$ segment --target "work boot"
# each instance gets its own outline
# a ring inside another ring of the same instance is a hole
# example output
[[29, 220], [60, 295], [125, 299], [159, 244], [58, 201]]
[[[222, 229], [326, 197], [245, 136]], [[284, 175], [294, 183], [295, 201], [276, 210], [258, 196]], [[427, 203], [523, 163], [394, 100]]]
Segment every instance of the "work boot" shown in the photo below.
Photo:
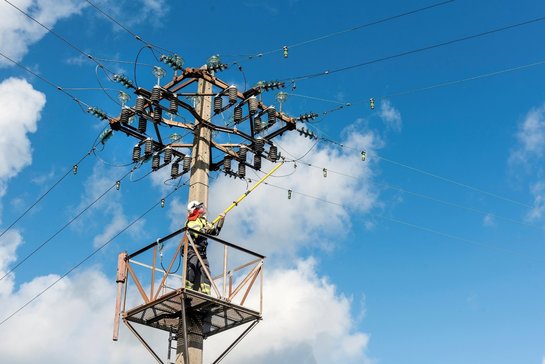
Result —
[[186, 280], [185, 283], [185, 288], [188, 289], [193, 289], [193, 283], [188, 280]]
[[207, 295], [210, 295], [211, 293], [211, 287], [210, 285], [205, 283], [202, 283], [201, 282], [199, 291]]

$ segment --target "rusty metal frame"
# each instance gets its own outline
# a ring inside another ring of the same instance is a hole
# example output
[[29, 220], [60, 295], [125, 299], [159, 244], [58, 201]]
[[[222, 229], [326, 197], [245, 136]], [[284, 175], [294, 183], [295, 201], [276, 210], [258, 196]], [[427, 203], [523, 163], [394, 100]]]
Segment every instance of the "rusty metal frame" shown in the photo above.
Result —
[[[162, 315], [161, 310], [155, 311], [155, 304], [162, 304], [177, 296], [181, 299], [180, 323], [183, 327], [184, 336], [176, 339], [183, 340], [186, 354], [188, 344], [187, 339], [186, 300], [189, 291], [191, 297], [201, 297], [206, 300], [208, 296], [185, 288], [185, 281], [187, 273], [187, 256], [190, 248], [194, 251], [203, 268], [204, 272], [209, 279], [216, 295], [209, 297], [210, 303], [216, 302], [220, 307], [230, 307], [235, 308], [238, 315], [246, 312], [247, 317], [241, 321], [230, 321], [237, 326], [244, 323], [253, 322], [250, 326], [235, 340], [215, 362], [216, 363], [223, 359], [257, 323], [261, 318], [263, 306], [263, 272], [264, 256], [242, 247], [212, 236], [187, 228], [182, 228], [162, 238], [131, 254], [121, 253], [118, 258], [116, 313], [114, 320], [114, 340], [117, 340], [120, 318], [159, 363], [164, 363], [131, 324], [131, 322], [159, 328], [154, 322]], [[206, 267], [189, 230], [196, 235], [203, 235], [211, 241], [224, 245], [222, 273], [213, 277]], [[184, 234], [177, 245], [167, 268], [159, 269], [157, 261], [158, 257], [158, 246], [180, 234]], [[229, 247], [256, 258], [234, 267], [228, 267], [228, 255]], [[244, 306], [247, 298], [253, 288], [258, 277], [260, 278], [259, 293], [259, 307], [257, 312]], [[131, 309], [126, 309], [128, 285], [133, 285], [137, 288], [143, 303]], [[151, 280], [148, 293], [141, 279], [134, 270], [137, 266], [151, 270]], [[143, 323], [134, 314], [152, 308], [152, 318]], [[149, 251], [152, 255], [152, 264], [145, 264], [134, 259], [141, 254]], [[182, 271], [181, 275], [171, 273], [174, 265], [180, 254], [184, 255], [181, 264]], [[168, 277], [176, 277], [181, 280], [182, 288], [175, 288], [167, 287]], [[230, 325], [223, 327], [215, 326], [214, 333], [218, 333], [235, 326]], [[223, 293], [216, 284], [218, 279], [223, 279]], [[240, 295], [242, 296], [239, 303], [231, 302]], [[239, 272], [247, 267], [251, 267], [250, 272]], [[233, 287], [233, 278], [236, 273], [236, 287]], [[162, 294], [166, 288], [172, 289], [172, 291]], [[215, 309], [214, 315], [219, 314], [219, 310]], [[222, 302], [230, 306], [222, 306]], [[130, 277], [134, 282], [128, 282]], [[156, 283], [160, 276], [160, 282]]]

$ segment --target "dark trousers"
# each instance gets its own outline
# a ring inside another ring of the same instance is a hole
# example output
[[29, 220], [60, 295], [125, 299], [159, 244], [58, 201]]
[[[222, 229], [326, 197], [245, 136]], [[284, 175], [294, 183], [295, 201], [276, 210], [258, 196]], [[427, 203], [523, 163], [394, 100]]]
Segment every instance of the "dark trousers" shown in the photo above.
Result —
[[[193, 284], [193, 289], [197, 290], [200, 288], [200, 284], [203, 283], [210, 285], [211, 283], [204, 271], [204, 268], [201, 264], [197, 256], [191, 247], [188, 252], [187, 263], [187, 280]], [[197, 246], [198, 251], [201, 258], [207, 270], [209, 271], [209, 264], [206, 253], [206, 247], [201, 247]]]

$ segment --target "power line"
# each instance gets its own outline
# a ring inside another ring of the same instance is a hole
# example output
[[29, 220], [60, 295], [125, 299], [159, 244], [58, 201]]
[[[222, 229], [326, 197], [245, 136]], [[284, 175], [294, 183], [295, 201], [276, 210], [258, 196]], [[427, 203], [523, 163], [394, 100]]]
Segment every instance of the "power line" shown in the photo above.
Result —
[[46, 83], [52, 87], [63, 93], [76, 102], [83, 112], [87, 112], [80, 106], [83, 105], [87, 108], [90, 108], [90, 105], [87, 104], [68, 92], [63, 88], [50, 81], [44, 77], [33, 71], [19, 62], [16, 61], [11, 58], [0, 51], [0, 56], [1, 56], [19, 67], [29, 73]]
[[[498, 215], [491, 211], [486, 211], [454, 203], [409, 190], [404, 188], [386, 183], [380, 183], [376, 182], [375, 184], [382, 187], [399, 191], [416, 197], [459, 209], [477, 213], [484, 215], [490, 215], [498, 219], [518, 224], [526, 227], [530, 227], [534, 228], [535, 226], [522, 221]], [[340, 176], [357, 180], [360, 178], [346, 173], [333, 170], [326, 167], [314, 165], [303, 161], [298, 163], [301, 165], [315, 168], [325, 170], [329, 173], [340, 175]]]
[[[3, 0], [7, 3], [21, 13], [39, 25], [47, 31], [62, 41], [71, 48], [96, 63], [102, 68], [107, 70], [105, 66], [96, 60], [92, 55], [85, 52], [58, 33], [45, 25], [31, 15], [20, 8], [8, 0]], [[109, 70], [108, 71], [114, 74], [116, 73]]]
[[[497, 245], [493, 245], [481, 242], [473, 239], [469, 239], [455, 235], [450, 234], [401, 220], [380, 215], [369, 214], [370, 216], [381, 219], [386, 220], [410, 227], [431, 233], [452, 239], [461, 241], [471, 245], [477, 246], [483, 248], [487, 248], [507, 253], [516, 255], [523, 258], [538, 262], [543, 263], [543, 260], [529, 256], [519, 251], [498, 247]], [[263, 182], [263, 184], [279, 189], [287, 191], [291, 194], [296, 194], [329, 204], [342, 207], [347, 205], [341, 203], [332, 201], [300, 192], [295, 190], [279, 186], [277, 186], [267, 182]]]
[[544, 16], [513, 24], [471, 35], [435, 44], [428, 46], [415, 49], [398, 53], [393, 55], [382, 57], [352, 65], [331, 70], [288, 78], [280, 81], [290, 81], [294, 82], [324, 76], [349, 70], [392, 59], [398, 58], [409, 55], [461, 42], [481, 37], [495, 33], [527, 25], [545, 20], [545, 16]]
[[146, 46], [150, 46], [164, 51], [171, 54], [175, 52], [173, 52], [167, 49], [161, 47], [145, 40], [140, 36], [132, 31], [130, 29], [114, 18], [108, 13], [102, 9], [94, 3], [88, 0], [84, 0], [89, 4], [96, 10], [105, 17], [117, 25], [124, 30], [129, 34], [135, 39], [139, 41], [144, 43]]
[[[337, 36], [354, 31], [400, 18], [437, 7], [456, 1], [454, 0], [448, 0], [441, 2], [437, 3], [427, 6], [406, 12], [384, 18], [366, 23], [343, 30], [334, 32], [303, 41], [285, 46], [289, 49], [292, 49], [301, 46], [312, 43], [329, 38]], [[260, 58], [267, 55], [284, 51], [284, 46], [273, 50], [253, 55], [247, 56], [247, 59], [250, 60], [256, 58]]]
[[93, 201], [59, 229], [51, 236], [33, 250], [28, 254], [21, 260], [6, 272], [0, 279], [0, 281], [7, 277], [10, 273], [14, 271], [32, 256], [46, 245], [69, 226], [76, 220], [80, 217], [88, 210], [99, 201], [109, 192], [115, 187], [117, 187], [118, 183], [128, 176], [134, 168], [131, 169], [131, 170], [109, 187], [100, 195]]
[[[67, 170], [67, 172], [48, 189], [18, 217], [5, 229], [0, 234], [0, 238], [8, 231], [19, 221], [31, 210], [46, 196], [58, 185], [70, 174], [74, 172], [74, 167], [80, 164], [84, 160], [91, 154], [95, 147], [94, 147], [84, 155], [74, 166]], [[1, 277], [0, 280], [1, 280], [5, 277]]]
[[[452, 179], [418, 168], [384, 157], [373, 151], [370, 155], [372, 158], [373, 154], [376, 158], [384, 161], [419, 173], [431, 177], [474, 191], [488, 196], [524, 207], [528, 208], [532, 208], [532, 206], [528, 204], [497, 194]], [[320, 140], [336, 145], [342, 148], [353, 150], [359, 152], [360, 152], [366, 148], [359, 149], [345, 145], [341, 143], [325, 137], [320, 137]], [[322, 134], [326, 134], [324, 132], [320, 131]], [[318, 130], [315, 126], [311, 126]]]

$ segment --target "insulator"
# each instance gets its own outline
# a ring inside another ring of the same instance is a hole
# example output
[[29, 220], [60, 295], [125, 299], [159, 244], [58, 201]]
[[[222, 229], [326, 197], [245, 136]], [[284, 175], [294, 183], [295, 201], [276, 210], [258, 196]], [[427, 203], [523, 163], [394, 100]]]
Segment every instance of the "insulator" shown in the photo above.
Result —
[[323, 176], [324, 178], [327, 177], [327, 169], [325, 168], [323, 168]]
[[117, 182], [116, 180], [115, 186], [116, 190], [120, 190], [121, 181], [120, 183], [119, 179]]
[[140, 159], [141, 148], [138, 144], [134, 146], [132, 155], [132, 159], [135, 163], [136, 162]]
[[148, 156], [152, 153], [152, 140], [150, 139], [146, 139], [144, 145], [145, 146], [144, 153], [147, 157]]
[[254, 129], [256, 132], [260, 132], [261, 131], [263, 126], [262, 123], [261, 118], [260, 116], [256, 116], [254, 119]]
[[130, 115], [130, 111], [128, 108], [124, 108], [121, 110], [120, 121], [120, 122], [124, 124], [128, 124]]
[[158, 103], [161, 97], [161, 90], [160, 86], [157, 85], [153, 87], [151, 94], [151, 99], [152, 103]]
[[288, 46], [283, 46], [283, 56], [284, 58], [288, 58]]
[[136, 112], [138, 113], [142, 113], [144, 109], [145, 101], [145, 100], [142, 96], [138, 96], [136, 100], [135, 109]]
[[225, 173], [226, 172], [230, 172], [232, 167], [232, 157], [228, 156], [226, 156], [223, 161], [223, 165]]
[[101, 143], [104, 145], [113, 135], [113, 130], [110, 128], [106, 128], [99, 136], [100, 143]]
[[178, 176], [179, 172], [179, 164], [180, 163], [176, 162], [171, 165], [171, 176], [172, 178], [176, 178]]
[[143, 134], [147, 133], [146, 132], [147, 124], [147, 120], [146, 118], [141, 116], [142, 117], [139, 117], [138, 127], [138, 131]]
[[172, 153], [173, 153], [172, 149], [173, 148], [167, 147], [164, 152], [164, 164], [165, 162], [167, 164], [171, 162], [172, 158]]
[[160, 157], [157, 153], [153, 155], [152, 160], [152, 170], [155, 171], [159, 169], [160, 161]]
[[183, 160], [183, 172], [186, 173], [190, 170], [191, 164], [191, 157], [189, 156], [185, 156]]
[[278, 150], [276, 146], [271, 146], [269, 150], [269, 158], [272, 162], [276, 162], [276, 161], [278, 158]]
[[265, 140], [262, 138], [257, 138], [254, 145], [256, 153], [257, 152], [262, 152], [264, 148], [264, 146]]
[[161, 200], [161, 208], [164, 208], [165, 204], [165, 200], [163, 197]]
[[234, 122], [237, 123], [241, 122], [242, 118], [242, 108], [240, 107], [235, 107], [234, 110], [234, 114], [233, 119], [234, 117]]
[[254, 167], [256, 170], [260, 170], [261, 168], [261, 157], [258, 155], [254, 155]]
[[274, 124], [276, 120], [276, 111], [274, 107], [270, 107], [267, 109], [268, 117], [268, 125], [270, 126]]
[[78, 166], [77, 164], [73, 166], [73, 174], [76, 175], [78, 170]]
[[288, 199], [291, 199], [292, 197], [292, 191], [290, 188], [288, 191]]
[[153, 113], [153, 121], [156, 123], [160, 123], [162, 120], [162, 109], [158, 106], [156, 106]]
[[229, 103], [232, 104], [236, 103], [237, 101], [237, 94], [238, 92], [236, 86], [232, 85], [233, 86], [229, 86], [228, 91]]
[[169, 108], [169, 112], [172, 114], [177, 114], [178, 109], [177, 98], [173, 97], [170, 101]]
[[370, 98], [370, 108], [372, 111], [375, 107], [375, 102], [374, 98]]
[[247, 153], [247, 149], [245, 148], [240, 148], [239, 153], [238, 151], [239, 160], [242, 162], [246, 161]]
[[361, 157], [362, 161], [365, 161], [366, 159], [366, 151], [361, 151]]
[[220, 96], [216, 96], [214, 99], [214, 113], [218, 114], [221, 112], [222, 108], [222, 97]]
[[256, 97], [255, 96], [251, 96], [248, 100], [249, 110], [250, 114], [252, 114], [252, 115], [256, 113], [258, 108], [258, 101]]
[[238, 175], [240, 178], [244, 178], [245, 177], [246, 167], [244, 163], [239, 163], [238, 166]]

